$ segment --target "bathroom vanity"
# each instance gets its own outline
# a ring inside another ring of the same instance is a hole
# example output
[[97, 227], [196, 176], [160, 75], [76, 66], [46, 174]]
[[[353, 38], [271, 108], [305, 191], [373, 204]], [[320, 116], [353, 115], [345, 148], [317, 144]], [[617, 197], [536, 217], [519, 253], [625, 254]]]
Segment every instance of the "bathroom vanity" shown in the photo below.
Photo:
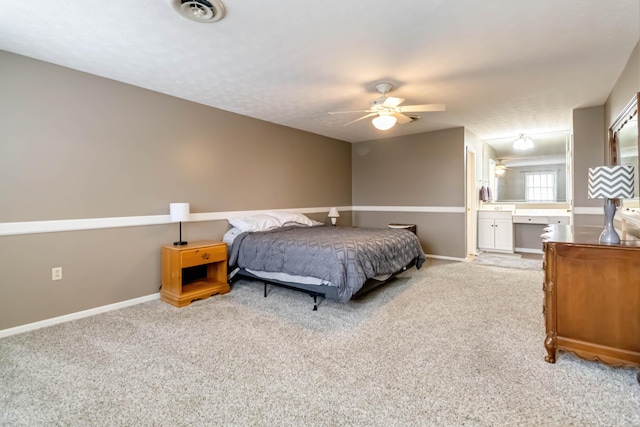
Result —
[[478, 246], [480, 250], [486, 251], [514, 253], [513, 225], [513, 211], [506, 209], [502, 210], [480, 210], [478, 213]]
[[569, 225], [571, 221], [571, 213], [566, 209], [522, 209], [514, 204], [485, 204], [478, 212], [478, 247], [480, 251], [509, 253], [518, 252], [542, 253], [542, 247], [540, 243], [540, 235], [544, 232], [544, 228], [551, 224]]

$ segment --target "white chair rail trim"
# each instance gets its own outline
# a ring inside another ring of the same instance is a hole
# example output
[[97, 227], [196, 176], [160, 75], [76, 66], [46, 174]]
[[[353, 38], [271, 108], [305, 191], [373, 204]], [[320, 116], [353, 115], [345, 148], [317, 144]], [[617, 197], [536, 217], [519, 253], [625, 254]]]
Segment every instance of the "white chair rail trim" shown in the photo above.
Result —
[[[142, 226], [166, 224], [171, 223], [169, 214], [164, 215], [138, 216], [55, 220], [0, 223], [0, 236], [74, 231], [98, 229]], [[225, 220], [230, 218], [265, 213], [272, 211], [289, 211], [303, 213], [324, 213], [329, 211], [330, 207], [312, 207], [310, 208], [271, 209], [260, 210], [190, 213], [190, 222]], [[465, 207], [440, 207], [418, 206], [337, 206], [338, 211], [375, 211], [398, 212], [426, 212], [449, 213], [465, 213]]]
[[575, 207], [573, 208], [573, 212], [574, 214], [585, 215], [604, 215], [604, 211], [602, 206], [600, 207]]
[[353, 206], [351, 210], [354, 211], [370, 211], [393, 212], [409, 212], [432, 213], [465, 213], [465, 207], [436, 206]]

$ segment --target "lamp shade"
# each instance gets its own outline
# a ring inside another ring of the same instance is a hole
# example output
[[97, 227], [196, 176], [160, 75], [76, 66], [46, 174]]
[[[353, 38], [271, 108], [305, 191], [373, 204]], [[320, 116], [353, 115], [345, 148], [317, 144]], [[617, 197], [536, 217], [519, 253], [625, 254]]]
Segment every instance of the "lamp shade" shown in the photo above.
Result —
[[610, 199], [619, 198], [632, 198], [634, 195], [634, 167], [626, 165], [616, 165], [614, 166], [601, 166], [593, 168], [589, 168], [588, 179], [588, 198], [606, 198]]
[[397, 120], [395, 116], [389, 115], [378, 115], [380, 116], [373, 118], [372, 122], [374, 126], [375, 127], [380, 130], [387, 130], [394, 126]]
[[335, 207], [332, 207], [329, 212], [328, 215], [329, 218], [335, 218], [340, 217], [340, 215], [338, 211]]
[[173, 222], [178, 222], [189, 221], [190, 211], [189, 203], [170, 203], [170, 220]]

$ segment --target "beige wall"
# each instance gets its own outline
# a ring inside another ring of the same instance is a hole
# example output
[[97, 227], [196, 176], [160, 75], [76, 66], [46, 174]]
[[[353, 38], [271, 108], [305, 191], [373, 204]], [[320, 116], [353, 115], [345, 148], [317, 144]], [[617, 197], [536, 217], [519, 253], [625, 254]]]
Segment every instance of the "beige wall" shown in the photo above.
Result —
[[[465, 217], [463, 209], [465, 205], [465, 133], [463, 127], [446, 130], [357, 143], [352, 146], [353, 201], [354, 209], [361, 207], [394, 207], [382, 212], [367, 210], [355, 212], [353, 216], [354, 226], [381, 227], [391, 222], [414, 223], [418, 225], [418, 235], [426, 252], [431, 255], [459, 258], [465, 258]], [[460, 208], [463, 212], [429, 212], [430, 209], [444, 207]], [[424, 212], [402, 212], [407, 207], [422, 209]]]
[[445, 206], [464, 206], [464, 127], [445, 130], [356, 143], [352, 145], [353, 193], [353, 205]]
[[[573, 110], [574, 163], [573, 168], [573, 187], [574, 207], [581, 208], [595, 208], [602, 207], [602, 200], [596, 199], [588, 199], [588, 169], [605, 164], [603, 147], [606, 131], [604, 119], [604, 106], [587, 108]], [[574, 218], [575, 225], [602, 225], [604, 220], [604, 216], [575, 213]]]
[[624, 69], [613, 88], [605, 104], [606, 129], [610, 127], [620, 113], [628, 103], [640, 90], [640, 41], [635, 47]]
[[[351, 144], [242, 116], [99, 77], [0, 51], [0, 225], [15, 222], [159, 215], [168, 215], [169, 202], [189, 202], [193, 213], [247, 210], [351, 206]], [[177, 223], [134, 227], [7, 236], [0, 236], [0, 294], [0, 329], [2, 329], [156, 293], [160, 286], [160, 246], [178, 239]], [[183, 234], [186, 240], [220, 239], [228, 226], [226, 220], [183, 223]], [[51, 267], [63, 266], [63, 280], [51, 282]], [[351, 224], [350, 212], [343, 212], [341, 223]], [[324, 221], [327, 214], [310, 214], [312, 218]]]
[[[615, 84], [604, 106], [574, 110], [573, 122], [574, 140], [574, 206], [579, 208], [583, 207], [594, 208], [602, 207], [603, 203], [601, 199], [588, 200], [587, 195], [587, 184], [588, 168], [603, 165], [609, 164], [608, 153], [608, 129], [626, 105], [640, 90], [640, 43], [638, 43], [631, 54], [624, 69]], [[574, 221], [575, 225], [604, 225], [604, 214], [574, 214]]]
[[535, 251], [542, 252], [542, 240], [540, 236], [544, 234], [544, 230], [548, 225], [515, 223], [514, 226], [514, 245], [517, 251], [525, 249], [529, 251]]
[[193, 212], [341, 205], [351, 204], [350, 175], [350, 144], [230, 113], [143, 89], [0, 51], [2, 100], [0, 104], [0, 127], [3, 131], [0, 149], [0, 174], [3, 198], [0, 202], [0, 222], [161, 214], [168, 212], [168, 202], [189, 201]]

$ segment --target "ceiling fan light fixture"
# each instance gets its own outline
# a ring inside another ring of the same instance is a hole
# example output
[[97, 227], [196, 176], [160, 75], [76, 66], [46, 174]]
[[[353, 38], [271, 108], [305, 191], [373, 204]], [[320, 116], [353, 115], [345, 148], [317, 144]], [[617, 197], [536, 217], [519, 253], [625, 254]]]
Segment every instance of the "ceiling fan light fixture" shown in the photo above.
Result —
[[525, 136], [524, 134], [520, 134], [518, 138], [514, 141], [513, 148], [517, 150], [525, 150], [532, 149], [534, 146], [533, 142], [530, 138]]
[[495, 167], [495, 174], [499, 176], [504, 175], [506, 171], [506, 169], [505, 165], [501, 164], [497, 164]]
[[379, 115], [372, 120], [373, 126], [380, 130], [387, 130], [393, 127], [396, 123], [397, 119], [392, 115]]
[[419, 116], [409, 115], [412, 113], [438, 111], [446, 111], [446, 104], [440, 104], [399, 105], [405, 101], [405, 98], [391, 97], [387, 97], [387, 93], [391, 90], [392, 86], [390, 83], [381, 83], [376, 85], [376, 89], [381, 95], [381, 97], [371, 101], [369, 109], [350, 111], [337, 111], [329, 112], [329, 114], [360, 113], [368, 113], [348, 122], [344, 126], [375, 116], [372, 120], [374, 127], [380, 130], [387, 130], [398, 124], [403, 125], [419, 119]]

